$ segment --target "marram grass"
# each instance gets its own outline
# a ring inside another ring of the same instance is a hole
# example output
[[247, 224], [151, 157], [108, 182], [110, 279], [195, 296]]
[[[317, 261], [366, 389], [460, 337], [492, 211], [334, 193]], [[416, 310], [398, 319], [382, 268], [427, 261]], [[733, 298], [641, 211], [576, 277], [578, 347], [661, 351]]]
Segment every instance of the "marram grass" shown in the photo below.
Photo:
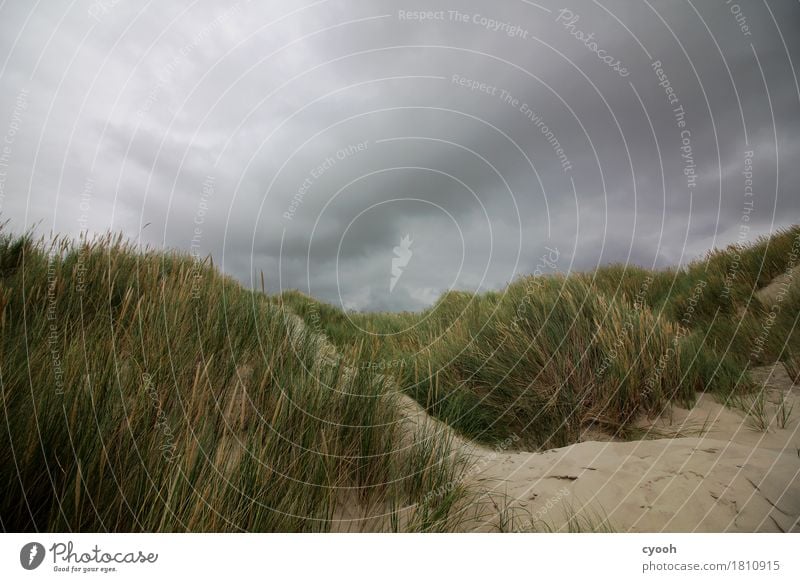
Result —
[[383, 375], [321, 354], [336, 352], [323, 336], [309, 331], [300, 318], [256, 293], [247, 291], [209, 266], [182, 255], [137, 251], [117, 238], [76, 245], [57, 240], [53, 245], [6, 237], [0, 243], [2, 335], [0, 341], [0, 386], [3, 402], [3, 428], [0, 432], [0, 525], [4, 530], [95, 531], [325, 531], [337, 526], [357, 531], [366, 525], [358, 514], [342, 524], [333, 518], [343, 502], [363, 508], [363, 517], [386, 516], [381, 522], [402, 521], [404, 529], [448, 530], [457, 517], [452, 510], [465, 489], [459, 484], [448, 497], [420, 504], [427, 491], [456, 478], [463, 462], [449, 446], [432, 446], [431, 438], [407, 442]]
[[[469, 463], [451, 434], [405, 421], [397, 392], [405, 393], [463, 437], [489, 445], [513, 439], [514, 446], [530, 450], [576, 443], [590, 429], [635, 439], [638, 418], [657, 415], [673, 402], [690, 406], [698, 391], [710, 392], [733, 407], [754, 401], [748, 368], [781, 360], [796, 378], [800, 359], [800, 274], [800, 228], [794, 227], [748, 246], [716, 250], [685, 268], [656, 271], [616, 264], [587, 273], [519, 278], [497, 293], [448, 292], [422, 313], [348, 313], [292, 290], [271, 297], [245, 289], [210, 265], [183, 254], [139, 249], [115, 237], [76, 243], [0, 235], [0, 395], [4, 401], [0, 434], [0, 528], [11, 531], [449, 531], [459, 528], [474, 493], [466, 477]], [[785, 282], [771, 302], [760, 301], [758, 291], [783, 273]]]

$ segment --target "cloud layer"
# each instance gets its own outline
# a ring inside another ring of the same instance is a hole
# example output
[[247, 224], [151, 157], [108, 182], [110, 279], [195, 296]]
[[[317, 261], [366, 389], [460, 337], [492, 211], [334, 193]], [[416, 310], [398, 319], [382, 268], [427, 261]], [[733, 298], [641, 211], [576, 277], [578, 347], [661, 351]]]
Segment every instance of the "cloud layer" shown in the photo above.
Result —
[[446, 289], [496, 289], [547, 260], [547, 270], [569, 271], [619, 261], [652, 267], [684, 263], [710, 247], [746, 240], [799, 220], [798, 131], [800, 100], [795, 64], [800, 63], [800, 7], [795, 3], [731, 2], [576, 2], [566, 5], [523, 1], [347, 2], [190, 2], [141, 5], [127, 0], [35, 4], [11, 0], [0, 9], [0, 214], [16, 232], [30, 227], [72, 235], [120, 231], [143, 244], [213, 255], [216, 263], [247, 285], [259, 287], [261, 271], [271, 292], [294, 287], [349, 309], [418, 309], [430, 304]]

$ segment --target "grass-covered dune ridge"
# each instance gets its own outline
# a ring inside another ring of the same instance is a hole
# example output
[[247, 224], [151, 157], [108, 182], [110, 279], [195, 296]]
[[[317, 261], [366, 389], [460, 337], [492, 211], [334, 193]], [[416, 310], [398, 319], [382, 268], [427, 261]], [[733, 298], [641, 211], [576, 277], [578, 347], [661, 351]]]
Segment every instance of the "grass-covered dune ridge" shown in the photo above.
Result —
[[[790, 273], [800, 262], [800, 227], [793, 227], [748, 245], [716, 250], [685, 268], [653, 271], [630, 265], [609, 265], [588, 273], [519, 278], [502, 291], [478, 295], [451, 291], [422, 314], [347, 314], [294, 291], [285, 292], [278, 300], [323, 330], [343, 351], [357, 345], [360, 354], [370, 356], [369, 366], [385, 367], [397, 376], [401, 385], [433, 414], [471, 438], [488, 443], [499, 442], [513, 433], [522, 438], [515, 442], [526, 448], [559, 446], [575, 442], [587, 428], [596, 427], [624, 438], [642, 414], [657, 415], [671, 400], [689, 405], [698, 391], [710, 391], [726, 402], [739, 402], [738, 395], [750, 391], [749, 367], [781, 361], [796, 375], [800, 347], [800, 282]], [[759, 290], [788, 272], [776, 305], [759, 300]]]
[[450, 455], [446, 439], [420, 438], [408, 443], [384, 378], [371, 370], [346, 365], [323, 336], [308, 331], [300, 318], [186, 255], [138, 251], [116, 238], [78, 245], [57, 241], [51, 245], [5, 236], [0, 242], [1, 380], [4, 428], [0, 432], [0, 525], [7, 530], [101, 531], [328, 531], [341, 499], [350, 499], [406, 529], [447, 529], [451, 506], [464, 492], [460, 486], [426, 504], [415, 505], [430, 491], [456, 479], [462, 465]]
[[[4, 425], [0, 432], [0, 528], [18, 531], [207, 531], [450, 530], [462, 527], [474, 492], [466, 457], [448, 428], [481, 445], [530, 450], [568, 445], [601, 434], [636, 439], [639, 419], [658, 416], [673, 403], [691, 406], [698, 392], [710, 393], [723, 403], [741, 407], [751, 392], [750, 367], [781, 361], [798, 378], [800, 297], [800, 226], [745, 246], [716, 250], [685, 268], [656, 271], [616, 264], [590, 272], [518, 278], [501, 291], [479, 294], [451, 291], [421, 313], [349, 313], [293, 290], [270, 296], [246, 289], [211, 266], [182, 253], [138, 249], [116, 236], [88, 242], [46, 241], [0, 233], [0, 385]], [[409, 423], [399, 392], [409, 396], [441, 423]]]

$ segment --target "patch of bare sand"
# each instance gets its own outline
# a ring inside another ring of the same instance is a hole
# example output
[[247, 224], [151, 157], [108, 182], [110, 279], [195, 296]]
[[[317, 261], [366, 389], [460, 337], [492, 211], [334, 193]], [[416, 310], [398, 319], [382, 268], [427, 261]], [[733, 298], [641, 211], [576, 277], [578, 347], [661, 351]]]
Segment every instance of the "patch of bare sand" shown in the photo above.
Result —
[[[467, 529], [482, 531], [500, 530], [569, 530], [569, 516], [576, 514], [583, 527], [609, 525], [616, 531], [653, 532], [800, 531], [800, 391], [791, 382], [781, 365], [755, 371], [754, 378], [763, 385], [766, 397], [765, 413], [770, 421], [767, 431], [755, 430], [752, 422], [742, 412], [721, 405], [708, 395], [702, 395], [692, 410], [674, 407], [656, 421], [641, 424], [647, 440], [628, 442], [586, 442], [540, 453], [486, 451], [473, 449], [481, 470], [473, 478], [485, 493], [476, 507], [477, 516], [467, 524]], [[776, 415], [781, 398], [787, 408], [794, 407], [790, 420], [781, 428]]]
[[755, 296], [765, 305], [768, 307], [772, 306], [778, 299], [791, 286], [794, 281], [800, 274], [800, 267], [793, 267], [772, 280], [769, 284], [755, 292]]
[[[412, 398], [395, 393], [407, 445], [418, 438], [452, 438], [457, 452], [470, 456], [473, 463], [464, 480], [478, 491], [477, 497], [462, 508], [462, 531], [561, 531], [597, 529], [624, 532], [719, 532], [800, 531], [800, 389], [791, 382], [782, 365], [753, 370], [753, 379], [764, 387], [768, 430], [755, 430], [752, 421], [740, 410], [724, 406], [708, 395], [701, 395], [692, 410], [673, 406], [656, 420], [641, 421], [642, 441], [619, 441], [602, 434], [588, 434], [593, 440], [539, 453], [486, 448], [459, 437], [445, 424], [429, 416]], [[362, 507], [353, 495], [341, 500], [334, 515], [335, 531], [390, 531], [389, 507]], [[783, 400], [792, 413], [784, 427], [778, 426], [777, 403]], [[401, 511], [400, 530], [409, 516]]]

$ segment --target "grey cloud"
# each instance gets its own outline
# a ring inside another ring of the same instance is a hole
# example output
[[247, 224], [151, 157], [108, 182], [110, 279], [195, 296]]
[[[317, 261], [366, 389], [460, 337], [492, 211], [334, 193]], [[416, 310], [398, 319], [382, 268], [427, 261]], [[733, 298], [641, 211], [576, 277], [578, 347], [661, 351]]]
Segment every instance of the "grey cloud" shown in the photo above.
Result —
[[[421, 309], [447, 289], [498, 289], [518, 275], [535, 271], [547, 247], [559, 249], [558, 270], [583, 270], [618, 260], [651, 267], [685, 263], [713, 246], [739, 241], [745, 200], [742, 172], [746, 150], [753, 149], [754, 205], [747, 222], [753, 237], [797, 221], [800, 211], [797, 164], [800, 97], [792, 64], [800, 63], [799, 5], [739, 0], [739, 22], [727, 3], [580, 1], [569, 5], [441, 0], [434, 2], [231, 2], [224, 5], [208, 1], [143, 6], [129, 1], [36, 5], [14, 0], [0, 7], [0, 140], [16, 124], [3, 178], [0, 212], [17, 232], [32, 226], [73, 235], [118, 230], [143, 243], [213, 254], [216, 263], [247, 285], [256, 284], [263, 270], [269, 289], [298, 288], [350, 309]], [[675, 112], [650, 63], [658, 59], [685, 111], [697, 183], [689, 188]], [[394, 248], [406, 234], [415, 239], [400, 281], [389, 291]], [[438, 12], [424, 22], [399, 18], [400, 10]], [[625, 77], [603, 62], [592, 47], [625, 65]], [[564, 7], [579, 17], [572, 24], [556, 18]], [[365, 150], [337, 157], [347, 146], [367, 142]], [[596, 47], [580, 41], [569, 32], [592, 34]], [[25, 111], [15, 111], [22, 90], [28, 91]], [[454, 82], [454, 77], [477, 82], [475, 91]], [[467, 19], [450, 18], [452, 9]]]

